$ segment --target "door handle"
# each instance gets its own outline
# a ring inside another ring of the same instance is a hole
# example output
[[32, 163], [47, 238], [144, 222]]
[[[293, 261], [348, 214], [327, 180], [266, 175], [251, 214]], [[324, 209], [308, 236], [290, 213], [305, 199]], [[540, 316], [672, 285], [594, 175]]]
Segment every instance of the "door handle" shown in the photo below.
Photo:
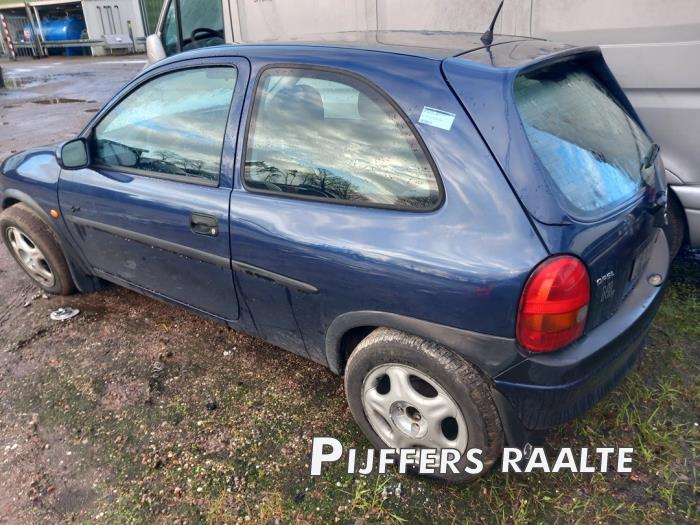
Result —
[[218, 219], [215, 217], [210, 215], [192, 212], [190, 215], [190, 227], [192, 232], [197, 234], [211, 236], [217, 236], [219, 232], [218, 223]]

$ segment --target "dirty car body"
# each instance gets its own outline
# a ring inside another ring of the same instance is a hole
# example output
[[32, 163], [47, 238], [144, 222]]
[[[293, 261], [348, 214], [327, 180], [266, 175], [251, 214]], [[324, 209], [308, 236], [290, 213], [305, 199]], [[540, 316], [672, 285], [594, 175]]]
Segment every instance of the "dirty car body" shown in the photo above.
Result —
[[[576, 48], [538, 40], [501, 37], [485, 48], [474, 34], [347, 33], [337, 42], [220, 46], [177, 55], [146, 69], [102, 108], [79, 136], [90, 149], [89, 163], [78, 169], [61, 168], [56, 147], [27, 150], [4, 161], [0, 183], [3, 209], [23, 201], [45, 220], [60, 242], [77, 288], [87, 293], [107, 281], [174, 303], [307, 357], [341, 374], [355, 345], [379, 326], [395, 329], [442, 345], [478, 369], [489, 385], [508, 442], [522, 446], [531, 432], [564, 422], [583, 413], [614, 387], [637, 360], [662, 295], [668, 267], [668, 252], [662, 230], [664, 184], [659, 158], [639, 181], [601, 190], [581, 209], [566, 198], [568, 179], [558, 187], [549, 174], [568, 153], [549, 146], [553, 131], [539, 129], [537, 109], [549, 95], [531, 105], [526, 89], [563, 79], [559, 67], [576, 69], [564, 83], [606, 94], [640, 144], [650, 144], [635, 113], [606, 66], [597, 48]], [[556, 351], [540, 352], [525, 348], [515, 332], [524, 291], [536, 268], [558, 255], [582, 262], [590, 290], [580, 334]], [[179, 111], [175, 130], [159, 125], [138, 127], [140, 88], [184, 72], [193, 72], [186, 85], [217, 84], [211, 97], [190, 97]], [[312, 153], [281, 148], [274, 139], [290, 131], [313, 152], [331, 148], [349, 166], [365, 171], [357, 178], [301, 158]], [[408, 142], [411, 154], [397, 145], [394, 160], [382, 157], [383, 142], [374, 143], [372, 112], [388, 115]], [[177, 152], [135, 147], [135, 143], [166, 145], [184, 135], [221, 145], [200, 158], [180, 159]], [[584, 163], [579, 153], [564, 159], [586, 181], [593, 162], [608, 168], [604, 151], [589, 151]], [[397, 170], [408, 157], [413, 173], [406, 183]], [[621, 197], [593, 210], [599, 198], [618, 192]], [[372, 179], [373, 170], [384, 170], [390, 182]], [[368, 168], [360, 155], [375, 154]]]

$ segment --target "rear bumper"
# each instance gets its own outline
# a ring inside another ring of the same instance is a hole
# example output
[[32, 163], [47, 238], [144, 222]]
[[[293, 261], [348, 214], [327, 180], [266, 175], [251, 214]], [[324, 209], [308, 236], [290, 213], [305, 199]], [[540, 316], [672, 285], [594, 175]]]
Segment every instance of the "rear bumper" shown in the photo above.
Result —
[[[620, 382], [641, 355], [649, 328], [662, 300], [666, 284], [669, 262], [668, 248], [665, 236], [660, 232], [655, 241], [655, 246], [645, 273], [613, 317], [596, 328], [575, 344], [562, 351], [547, 355], [533, 355], [494, 378], [496, 388], [511, 405], [515, 414], [525, 428], [535, 430], [551, 427], [581, 415], [599, 401]], [[658, 288], [648, 283], [647, 277], [655, 273], [661, 274], [665, 283]]]

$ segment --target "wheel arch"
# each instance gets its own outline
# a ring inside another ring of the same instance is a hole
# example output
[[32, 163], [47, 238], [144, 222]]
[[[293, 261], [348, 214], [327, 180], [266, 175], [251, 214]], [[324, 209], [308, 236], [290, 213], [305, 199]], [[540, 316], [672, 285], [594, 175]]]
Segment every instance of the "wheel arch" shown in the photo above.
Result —
[[4, 210], [16, 204], [23, 203], [30, 207], [41, 216], [44, 221], [47, 221], [48, 215], [31, 196], [20, 190], [12, 188], [7, 188], [2, 193], [3, 197], [0, 209]]
[[4, 198], [2, 202], [1, 204], [0, 202], [0, 210], [4, 210], [12, 206], [21, 202], [23, 202], [19, 200], [14, 198]]
[[24, 204], [37, 214], [51, 231], [58, 240], [61, 249], [68, 265], [71, 276], [76, 286], [80, 292], [87, 293], [95, 291], [102, 288], [101, 281], [95, 277], [91, 275], [81, 257], [60, 229], [55, 226], [54, 222], [39, 204], [29, 195], [24, 192], [10, 187], [3, 192], [2, 202], [0, 204], [0, 211], [7, 209], [18, 204]]
[[452, 350], [478, 368], [488, 377], [492, 377], [523, 359], [513, 338], [485, 334], [442, 325], [432, 322], [392, 313], [377, 311], [356, 311], [342, 314], [335, 318], [326, 332], [325, 350], [328, 367], [336, 374], [343, 374], [348, 357], [359, 341], [377, 328], [383, 327], [392, 328], [436, 342]]
[[682, 245], [686, 245], [690, 243], [690, 234], [687, 213], [686, 209], [677, 193], [676, 189], [676, 185], [669, 184], [667, 187], [669, 201], [673, 200], [675, 205], [677, 206], [680, 211], [680, 217], [682, 221], [683, 231], [683, 236]]

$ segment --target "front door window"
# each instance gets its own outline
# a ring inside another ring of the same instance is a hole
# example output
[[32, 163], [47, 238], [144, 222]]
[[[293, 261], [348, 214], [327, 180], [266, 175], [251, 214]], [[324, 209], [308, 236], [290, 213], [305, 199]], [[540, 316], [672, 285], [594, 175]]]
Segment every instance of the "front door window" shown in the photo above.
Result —
[[95, 128], [92, 143], [92, 161], [96, 165], [133, 173], [211, 185], [218, 184], [222, 148], [232, 95], [235, 87], [237, 72], [233, 67], [207, 67], [174, 72], [156, 78], [139, 87], [113, 108]]

